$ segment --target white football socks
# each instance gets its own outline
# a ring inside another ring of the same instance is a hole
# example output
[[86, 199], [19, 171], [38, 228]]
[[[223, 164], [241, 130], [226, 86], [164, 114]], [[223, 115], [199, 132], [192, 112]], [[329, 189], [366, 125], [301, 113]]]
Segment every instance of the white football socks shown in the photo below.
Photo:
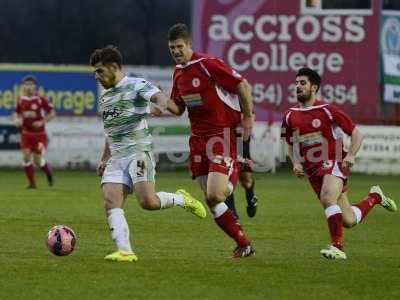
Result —
[[27, 161], [29, 162], [23, 162], [23, 166], [25, 167], [29, 167], [29, 166], [33, 165], [31, 161]]
[[157, 192], [156, 194], [160, 200], [160, 208], [162, 209], [169, 208], [175, 206], [183, 206], [184, 204], [184, 199], [182, 195], [174, 194], [176, 193], [161, 192]]
[[44, 167], [46, 164], [46, 160], [43, 158], [41, 158], [40, 165], [40, 167]]
[[215, 219], [219, 217], [225, 213], [228, 209], [228, 206], [223, 202], [221, 202], [210, 208], [210, 211], [214, 218]]
[[132, 249], [130, 241], [130, 235], [129, 228], [127, 222], [125, 218], [123, 209], [119, 208], [115, 208], [108, 210], [108, 223], [112, 238], [116, 245], [118, 249], [123, 251], [132, 252]]
[[356, 222], [357, 224], [361, 222], [362, 218], [362, 213], [360, 209], [356, 206], [351, 206], [351, 207], [356, 219]]
[[342, 211], [339, 205], [335, 204], [333, 205], [332, 205], [326, 208], [325, 211], [326, 219], [328, 219], [332, 216], [336, 214], [342, 214]]

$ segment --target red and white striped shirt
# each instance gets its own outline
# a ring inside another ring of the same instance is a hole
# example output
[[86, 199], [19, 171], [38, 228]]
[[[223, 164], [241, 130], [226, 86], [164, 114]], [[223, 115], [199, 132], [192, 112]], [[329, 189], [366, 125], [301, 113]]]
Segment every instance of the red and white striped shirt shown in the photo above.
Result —
[[241, 119], [239, 99], [237, 95], [237, 86], [244, 78], [220, 59], [207, 55], [198, 53], [194, 53], [191, 59], [186, 65], [176, 65], [173, 76], [173, 86], [171, 96], [175, 103], [183, 109], [187, 107], [193, 135], [204, 136], [222, 133], [224, 128], [236, 128], [240, 123]]
[[343, 133], [350, 136], [355, 127], [354, 123], [348, 115], [334, 105], [319, 101], [315, 101], [313, 106], [304, 108], [297, 106], [291, 108], [284, 113], [282, 125], [281, 137], [285, 138], [287, 143], [299, 146], [300, 154], [304, 160], [304, 165], [306, 170], [314, 167], [323, 161], [330, 160], [341, 160], [346, 154], [343, 148]]
[[37, 128], [33, 128], [32, 124], [37, 121], [42, 121], [45, 115], [49, 113], [53, 108], [52, 104], [50, 104], [46, 98], [36, 95], [31, 97], [23, 96], [19, 98], [17, 102], [16, 109], [17, 114], [21, 117], [23, 121], [22, 126], [22, 131], [35, 132], [44, 132], [45, 129], [44, 126]]

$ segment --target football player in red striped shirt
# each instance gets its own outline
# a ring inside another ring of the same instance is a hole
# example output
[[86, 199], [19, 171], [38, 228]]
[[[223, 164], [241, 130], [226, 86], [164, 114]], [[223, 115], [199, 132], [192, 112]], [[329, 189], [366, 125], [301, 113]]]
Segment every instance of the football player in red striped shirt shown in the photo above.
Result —
[[249, 83], [244, 78], [220, 59], [193, 51], [190, 34], [185, 24], [176, 24], [169, 29], [168, 36], [168, 44], [171, 55], [176, 63], [173, 78], [173, 86], [171, 94], [171, 99], [168, 104], [168, 110], [175, 115], [182, 115], [187, 109], [191, 130], [191, 136], [189, 141], [190, 153], [190, 167], [193, 179], [196, 179], [204, 193], [206, 201], [217, 225], [229, 236], [235, 241], [237, 245], [231, 257], [236, 258], [246, 257], [254, 254], [254, 250], [233, 213], [223, 201], [232, 193], [237, 180], [238, 170], [236, 139], [236, 128], [240, 125], [243, 129], [243, 137], [246, 141], [250, 136], [253, 124], [252, 109], [252, 101]]
[[44, 158], [43, 155], [48, 143], [48, 140], [45, 129], [45, 124], [51, 120], [56, 116], [56, 112], [46, 98], [38, 95], [37, 90], [37, 80], [34, 76], [28, 75], [22, 79], [22, 89], [23, 95], [18, 100], [16, 106], [16, 110], [12, 117], [14, 124], [21, 129], [21, 139], [20, 144], [23, 157], [25, 172], [29, 182], [28, 188], [36, 188], [36, 184], [33, 163], [43, 171], [46, 175], [49, 185], [53, 186], [53, 174], [49, 164]]
[[[355, 162], [355, 157], [361, 145], [363, 137], [349, 116], [341, 110], [335, 106], [316, 99], [316, 94], [321, 84], [321, 78], [316, 72], [308, 68], [301, 68], [296, 75], [296, 88], [298, 104], [285, 112], [282, 125], [282, 136], [288, 144], [288, 154], [293, 164], [293, 170], [296, 176], [300, 178], [306, 176], [320, 201], [325, 213], [330, 233], [331, 243], [327, 248], [320, 251], [323, 256], [329, 259], [347, 259], [343, 246], [343, 227], [350, 228], [361, 222], [376, 204], [379, 204], [389, 211], [397, 211], [396, 203], [391, 199], [385, 196], [379, 186], [373, 186], [365, 198], [353, 206], [349, 201], [347, 191], [347, 182], [351, 168]], [[351, 137], [351, 144], [346, 152], [343, 143], [344, 133]]]

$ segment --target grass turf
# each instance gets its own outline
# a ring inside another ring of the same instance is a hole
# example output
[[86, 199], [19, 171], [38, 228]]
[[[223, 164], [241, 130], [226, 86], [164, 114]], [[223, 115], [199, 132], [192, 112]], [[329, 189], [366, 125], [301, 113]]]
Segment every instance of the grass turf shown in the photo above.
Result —
[[[58, 171], [54, 188], [47, 187], [42, 174], [37, 174], [39, 185], [38, 190], [26, 190], [23, 171], [0, 171], [0, 299], [128, 299], [284, 299], [395, 299], [400, 297], [400, 214], [388, 212], [377, 206], [362, 224], [353, 229], [344, 231], [348, 261], [329, 261], [320, 257], [319, 250], [328, 244], [328, 232], [323, 212], [306, 181], [297, 180], [287, 172], [272, 174], [256, 174], [256, 192], [260, 200], [257, 215], [253, 220], [246, 217], [244, 193], [240, 187], [236, 192], [236, 203], [245, 230], [253, 241], [257, 252], [255, 257], [241, 260], [227, 259], [233, 247], [233, 242], [222, 234], [209, 216], [206, 220], [199, 220], [178, 207], [167, 210], [150, 212], [140, 209], [133, 195], [128, 199], [125, 209], [139, 262], [135, 263], [113, 263], [104, 261], [103, 256], [115, 250], [106, 225], [98, 179], [93, 172], [73, 171]], [[43, 241], [49, 228], [57, 224], [64, 224], [73, 228], [78, 237], [77, 248], [69, 257], [57, 257], [48, 252]], [[400, 200], [399, 177], [353, 175], [349, 183], [350, 195], [353, 202], [362, 198], [372, 184], [379, 183], [387, 194]], [[157, 190], [172, 191], [178, 188], [184, 188], [200, 198], [201, 193], [186, 171], [176, 172], [161, 172], [157, 174]]]

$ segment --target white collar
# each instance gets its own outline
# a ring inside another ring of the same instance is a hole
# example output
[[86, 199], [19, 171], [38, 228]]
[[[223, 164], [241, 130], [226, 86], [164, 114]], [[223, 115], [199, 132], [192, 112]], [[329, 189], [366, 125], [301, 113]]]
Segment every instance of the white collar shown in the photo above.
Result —
[[294, 107], [290, 108], [290, 110], [295, 111], [307, 111], [311, 110], [325, 107], [329, 105], [329, 104], [325, 103], [327, 104], [315, 105], [317, 106], [303, 107]]
[[176, 65], [176, 68], [184, 68], [196, 63], [201, 61], [205, 59], [206, 58], [202, 57], [201, 58], [194, 60], [187, 62], [189, 63]]
[[31, 97], [25, 96], [21, 96], [21, 99], [24, 100], [28, 100], [29, 101], [34, 99], [38, 97], [39, 96], [35, 95]]

